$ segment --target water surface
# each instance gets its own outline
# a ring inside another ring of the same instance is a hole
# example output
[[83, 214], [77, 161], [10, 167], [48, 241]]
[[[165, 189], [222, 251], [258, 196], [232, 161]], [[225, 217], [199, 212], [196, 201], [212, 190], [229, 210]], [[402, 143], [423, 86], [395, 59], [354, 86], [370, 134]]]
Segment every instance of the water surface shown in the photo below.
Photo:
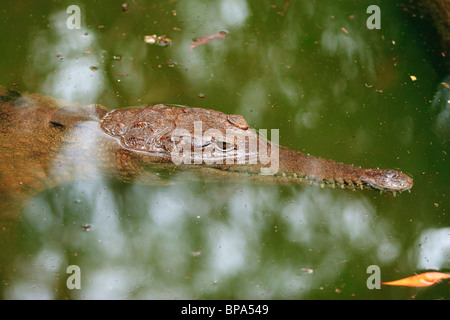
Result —
[[[449, 298], [448, 282], [424, 289], [383, 287], [371, 290], [366, 286], [369, 265], [380, 266], [382, 282], [406, 277], [425, 270], [448, 271], [450, 254], [449, 199], [449, 129], [446, 86], [439, 83], [447, 79], [435, 40], [427, 36], [428, 24], [398, 3], [379, 1], [382, 22], [380, 30], [368, 30], [366, 9], [374, 1], [224, 1], [132, 1], [124, 12], [121, 1], [55, 2], [22, 1], [2, 3], [0, 83], [20, 91], [36, 92], [83, 104], [100, 103], [111, 109], [160, 103], [204, 107], [244, 116], [253, 128], [280, 129], [280, 144], [303, 152], [359, 166], [399, 169], [413, 176], [415, 184], [412, 192], [395, 197], [377, 192], [323, 189], [309, 186], [252, 185], [245, 182], [180, 181], [175, 177], [168, 186], [129, 184], [97, 177], [65, 183], [37, 194], [22, 204], [20, 229], [0, 240], [0, 296], [5, 299], [316, 299], [384, 299]], [[68, 30], [66, 9], [71, 3], [81, 7], [81, 29]], [[81, 267], [81, 290], [66, 288], [67, 271], [69, 265]], [[193, 39], [223, 31], [227, 32], [225, 39], [216, 39], [190, 50]], [[145, 44], [144, 37], [155, 34], [173, 39], [169, 47]]]

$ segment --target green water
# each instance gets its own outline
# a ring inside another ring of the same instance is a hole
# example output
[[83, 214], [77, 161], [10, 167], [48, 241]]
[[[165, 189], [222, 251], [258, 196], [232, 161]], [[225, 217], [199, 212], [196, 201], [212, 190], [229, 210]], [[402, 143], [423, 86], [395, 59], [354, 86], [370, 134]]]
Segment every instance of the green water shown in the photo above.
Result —
[[[11, 1], [0, 4], [0, 71], [0, 84], [22, 91], [36, 92], [84, 104], [101, 103], [110, 109], [159, 103], [204, 107], [244, 116], [253, 128], [280, 129], [280, 144], [303, 152], [361, 166], [399, 169], [413, 176], [415, 185], [412, 192], [395, 197], [368, 191], [357, 192], [304, 186], [251, 185], [241, 181], [226, 183], [195, 181], [159, 186], [125, 184], [94, 177], [88, 181], [75, 181], [37, 194], [24, 205], [15, 243], [0, 238], [0, 297], [7, 299], [384, 299], [450, 298], [448, 281], [427, 288], [367, 287], [369, 265], [379, 266], [381, 281], [395, 280], [426, 270], [446, 272], [450, 269], [449, 135], [445, 85], [440, 85], [446, 75], [435, 39], [429, 36], [427, 22], [393, 1], [377, 1], [381, 11], [381, 30], [366, 28], [367, 7], [375, 1], [237, 1], [128, 1], [128, 12], [122, 10], [123, 1]], [[81, 30], [66, 28], [67, 6], [75, 4], [81, 8]], [[66, 288], [69, 265], [78, 265], [81, 271], [81, 289]], [[192, 39], [227, 30], [227, 38], [214, 40], [190, 50]], [[165, 35], [173, 41], [167, 48], [144, 43], [145, 35]], [[432, 103], [438, 93], [442, 101]]]

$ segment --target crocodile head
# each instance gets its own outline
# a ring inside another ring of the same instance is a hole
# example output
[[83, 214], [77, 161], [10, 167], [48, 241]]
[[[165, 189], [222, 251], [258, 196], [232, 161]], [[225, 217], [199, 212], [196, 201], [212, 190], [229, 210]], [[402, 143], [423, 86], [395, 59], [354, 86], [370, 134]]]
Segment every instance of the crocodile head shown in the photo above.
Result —
[[162, 104], [143, 108], [120, 109], [109, 112], [100, 122], [101, 127], [106, 133], [119, 140], [121, 145], [126, 149], [147, 154], [157, 155], [166, 160], [170, 160], [175, 164], [204, 164], [218, 167], [235, 164], [251, 164], [256, 165], [258, 161], [258, 147], [267, 147], [268, 141], [258, 136], [249, 126], [243, 117], [239, 115], [228, 115], [221, 112], [207, 109], [180, 107], [170, 107]]
[[119, 140], [121, 146], [125, 149], [142, 155], [144, 163], [171, 162], [176, 165], [195, 165], [209, 174], [211, 168], [220, 169], [215, 175], [232, 178], [232, 174], [238, 174], [238, 180], [244, 172], [258, 181], [288, 183], [304, 182], [325, 186], [358, 189], [373, 189], [395, 193], [409, 190], [413, 184], [411, 178], [400, 172], [392, 170], [363, 169], [330, 160], [310, 156], [278, 145], [278, 135], [272, 134], [272, 142], [257, 134], [251, 129], [243, 117], [239, 115], [228, 115], [218, 111], [206, 109], [181, 107], [171, 107], [160, 104], [154, 106], [114, 110], [106, 114], [100, 122], [101, 129], [109, 135]]
[[413, 180], [407, 175], [401, 172], [393, 170], [384, 170], [366, 169], [366, 172], [362, 175], [360, 179], [370, 187], [377, 190], [395, 192], [400, 192], [408, 190], [412, 188], [413, 184]]

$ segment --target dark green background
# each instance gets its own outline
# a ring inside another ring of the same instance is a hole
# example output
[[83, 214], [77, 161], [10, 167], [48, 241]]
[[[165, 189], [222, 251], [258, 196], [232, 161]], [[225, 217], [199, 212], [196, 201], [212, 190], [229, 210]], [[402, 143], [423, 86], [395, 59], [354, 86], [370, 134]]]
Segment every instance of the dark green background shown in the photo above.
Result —
[[[368, 265], [380, 266], [382, 282], [403, 278], [425, 270], [448, 271], [450, 252], [449, 199], [449, 121], [439, 122], [445, 114], [446, 103], [432, 103], [439, 89], [444, 98], [448, 93], [440, 83], [446, 75], [436, 37], [430, 36], [431, 24], [398, 1], [281, 1], [232, 0], [128, 1], [128, 12], [122, 12], [122, 1], [3, 1], [0, 5], [0, 84], [17, 90], [35, 92], [85, 104], [98, 103], [113, 108], [161, 103], [203, 107], [244, 116], [253, 128], [280, 129], [280, 144], [304, 152], [359, 166], [399, 169], [413, 176], [415, 184], [412, 192], [395, 197], [368, 191], [357, 192], [305, 186], [250, 185], [241, 180], [230, 183], [195, 181], [162, 186], [144, 186], [99, 179], [69, 183], [34, 196], [23, 210], [18, 243], [13, 246], [0, 238], [1, 246], [10, 249], [1, 255], [0, 296], [5, 299], [24, 298], [69, 299], [380, 299], [449, 298], [449, 281], [422, 289], [381, 286], [381, 290], [369, 290], [366, 285]], [[66, 289], [66, 268], [73, 264], [80, 266], [82, 275], [81, 291]], [[74, 4], [81, 6], [81, 30], [66, 29], [67, 7]], [[366, 7], [374, 4], [381, 7], [381, 30], [368, 30]], [[189, 50], [192, 39], [226, 30], [229, 36]], [[166, 48], [145, 44], [144, 35], [165, 35], [174, 41]], [[82, 229], [85, 224], [93, 226], [88, 233]]]

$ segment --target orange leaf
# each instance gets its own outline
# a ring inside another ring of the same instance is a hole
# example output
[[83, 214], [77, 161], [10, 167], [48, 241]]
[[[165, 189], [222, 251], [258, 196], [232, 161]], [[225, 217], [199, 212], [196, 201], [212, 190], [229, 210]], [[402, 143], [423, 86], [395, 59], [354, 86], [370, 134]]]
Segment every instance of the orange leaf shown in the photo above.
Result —
[[398, 280], [394, 281], [386, 282], [382, 282], [382, 284], [387, 285], [399, 286], [420, 287], [425, 287], [430, 286], [434, 284], [443, 279], [450, 278], [450, 274], [448, 274], [437, 272], [426, 272]]

